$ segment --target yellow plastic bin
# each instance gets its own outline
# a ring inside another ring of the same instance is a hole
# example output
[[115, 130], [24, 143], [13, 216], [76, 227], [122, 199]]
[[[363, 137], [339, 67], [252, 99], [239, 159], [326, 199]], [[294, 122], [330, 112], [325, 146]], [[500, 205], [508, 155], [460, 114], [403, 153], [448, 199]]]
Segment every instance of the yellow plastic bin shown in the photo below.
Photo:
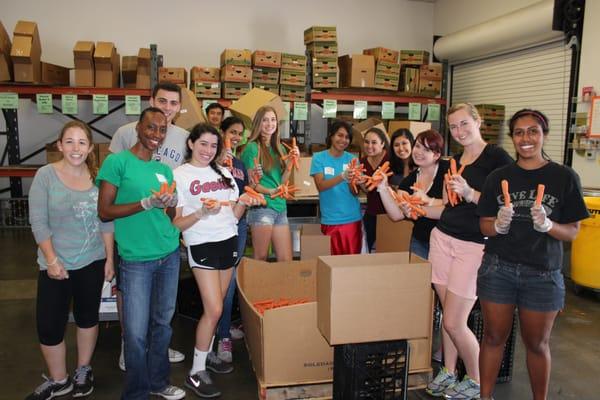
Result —
[[575, 285], [593, 289], [600, 291], [600, 262], [598, 262], [598, 250], [600, 247], [600, 189], [583, 189], [585, 202], [591, 215], [590, 217], [582, 221], [580, 231], [576, 238], [572, 243], [571, 256], [571, 278]]

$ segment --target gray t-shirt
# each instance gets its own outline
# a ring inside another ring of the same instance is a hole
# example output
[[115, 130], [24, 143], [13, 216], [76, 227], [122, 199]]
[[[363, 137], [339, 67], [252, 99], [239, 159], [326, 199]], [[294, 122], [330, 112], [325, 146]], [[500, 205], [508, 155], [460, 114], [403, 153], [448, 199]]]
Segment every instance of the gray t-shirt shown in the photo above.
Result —
[[[83, 191], [73, 190], [64, 185], [58, 176], [52, 164], [40, 167], [35, 176], [29, 192], [29, 216], [31, 227], [36, 243], [40, 243], [50, 238], [55, 252], [67, 270], [74, 270], [82, 268], [96, 261], [106, 257], [104, 243], [101, 236], [101, 232], [113, 232], [113, 222], [103, 223], [99, 220], [97, 211], [98, 189], [94, 184], [90, 189]], [[38, 256], [37, 261], [41, 270], [47, 270], [47, 261], [42, 252], [38, 247]]]
[[[169, 166], [173, 169], [183, 164], [186, 150], [186, 143], [189, 132], [182, 128], [172, 124], [169, 124], [166, 137], [162, 144], [158, 149], [154, 159], [159, 161]], [[113, 153], [118, 153], [124, 150], [129, 149], [137, 142], [137, 133], [135, 129], [137, 122], [133, 122], [122, 126], [115, 132], [109, 146], [109, 150]]]

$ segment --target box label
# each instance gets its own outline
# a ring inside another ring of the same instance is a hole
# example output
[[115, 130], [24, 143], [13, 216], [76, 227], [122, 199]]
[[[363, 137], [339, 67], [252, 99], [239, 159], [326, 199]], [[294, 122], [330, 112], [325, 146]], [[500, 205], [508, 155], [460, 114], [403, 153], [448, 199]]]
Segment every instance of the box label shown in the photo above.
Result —
[[409, 103], [408, 112], [408, 119], [411, 120], [420, 120], [421, 118], [421, 104], [419, 103]]
[[382, 103], [382, 107], [381, 111], [382, 119], [394, 119], [395, 117], [395, 102], [389, 102], [385, 101], [383, 102]]
[[125, 114], [128, 115], [140, 115], [141, 113], [141, 96], [127, 95], [125, 97]]
[[40, 94], [36, 94], [36, 101], [37, 109], [38, 113], [43, 114], [52, 114], [53, 112], [53, 106], [52, 95], [50, 94], [46, 94], [38, 93]]
[[293, 116], [293, 120], [302, 121], [306, 121], [308, 118], [308, 103], [306, 102], [296, 102], [295, 101], [293, 110], [294, 110]]
[[429, 104], [427, 108], [427, 116], [426, 120], [429, 121], [438, 121], [440, 118], [440, 104]]
[[286, 118], [282, 118], [285, 120], [290, 121], [290, 114], [291, 106], [290, 102], [282, 102], [285, 112], [285, 114]]
[[360, 100], [356, 100], [355, 102], [354, 100], [353, 118], [356, 119], [366, 119], [367, 117], [367, 108], [368, 102], [366, 101]]
[[333, 99], [325, 99], [323, 103], [323, 118], [336, 118], [337, 110], [337, 100]]
[[75, 115], [78, 114], [78, 96], [76, 95], [67, 94], [63, 94], [61, 98], [62, 108], [62, 113], [65, 114]]
[[94, 94], [93, 97], [93, 114], [100, 115], [104, 115], [108, 114], [108, 95], [102, 94]]
[[17, 109], [18, 107], [18, 94], [14, 93], [0, 93], [0, 109]]

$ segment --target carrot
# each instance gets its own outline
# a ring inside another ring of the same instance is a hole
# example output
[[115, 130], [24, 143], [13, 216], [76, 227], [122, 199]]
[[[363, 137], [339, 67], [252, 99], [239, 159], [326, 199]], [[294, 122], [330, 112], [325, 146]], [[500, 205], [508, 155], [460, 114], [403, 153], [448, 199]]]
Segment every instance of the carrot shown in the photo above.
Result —
[[[226, 150], [230, 150], [232, 149], [230, 137], [226, 137], [224, 141], [224, 146]], [[232, 164], [232, 159], [231, 159], [227, 157], [224, 162], [226, 166], [228, 169], [232, 169], [233, 165]]]
[[504, 206], [506, 207], [510, 207], [511, 203], [510, 198], [509, 188], [509, 184], [507, 180], [503, 179], [501, 182], [502, 191], [504, 199]]
[[537, 193], [534, 205], [536, 206], [534, 207], [541, 207], [545, 189], [545, 185], [541, 184], [538, 184], [537, 189]]
[[450, 161], [450, 171], [452, 176], [457, 174], [457, 164], [455, 159], [453, 158], [451, 158]]

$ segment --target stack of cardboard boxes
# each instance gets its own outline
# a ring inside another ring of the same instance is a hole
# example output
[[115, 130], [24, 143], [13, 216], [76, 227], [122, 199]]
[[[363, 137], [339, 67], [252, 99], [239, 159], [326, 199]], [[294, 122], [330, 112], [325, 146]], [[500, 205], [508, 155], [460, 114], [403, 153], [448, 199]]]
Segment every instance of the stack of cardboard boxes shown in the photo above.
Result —
[[422, 50], [401, 50], [400, 55], [401, 72], [400, 81], [400, 91], [411, 93], [419, 93], [419, 88], [420, 66], [429, 64], [429, 52]]
[[338, 88], [338, 71], [337, 59], [338, 55], [337, 32], [336, 27], [326, 26], [314, 26], [304, 30], [304, 42], [306, 46], [308, 55], [311, 59], [312, 67], [312, 88], [318, 89], [325, 88]]
[[505, 113], [505, 105], [485, 104], [479, 104], [475, 106], [479, 113], [482, 120], [480, 131], [485, 141], [492, 144], [498, 144], [500, 137], [502, 127], [504, 123]]
[[136, 88], [136, 81], [138, 60], [138, 56], [122, 56], [121, 68], [123, 87], [126, 88]]
[[198, 99], [219, 99], [221, 95], [220, 68], [216, 67], [211, 67], [195, 66], [191, 69], [190, 88]]
[[400, 78], [400, 65], [398, 61], [399, 55], [398, 51], [381, 47], [375, 47], [377, 48], [365, 49], [363, 50], [363, 54], [373, 55], [376, 64], [375, 69], [374, 87], [378, 89], [397, 91], [398, 89]]
[[14, 78], [15, 82], [19, 82], [34, 83], [41, 82], [41, 44], [36, 22], [26, 21], [18, 21], [15, 27], [13, 41], [11, 51], [11, 56], [14, 68]]
[[[301, 102], [306, 100], [306, 81], [307, 57], [303, 55], [298, 55], [287, 53], [282, 53], [281, 70], [282, 79], [280, 89], [280, 95], [283, 101], [299, 101]], [[292, 77], [300, 78], [296, 82], [305, 82], [302, 85], [293, 83]]]
[[252, 60], [252, 54], [250, 50], [244, 49], [225, 49], [222, 53], [220, 58], [221, 68], [222, 94], [222, 98], [236, 100], [245, 94], [249, 92], [252, 87], [252, 70], [251, 66]]
[[375, 63], [373, 55], [354, 54], [353, 56], [347, 55], [341, 56], [338, 60], [340, 73], [339, 86], [346, 88], [370, 88], [374, 87], [375, 81]]
[[255, 50], [252, 55], [252, 64], [253, 68], [252, 73], [252, 83], [254, 88], [258, 88], [278, 95], [280, 89], [279, 84], [282, 53], [278, 52], [262, 50]]
[[419, 87], [419, 93], [422, 95], [434, 97], [439, 95], [441, 93], [442, 73], [443, 69], [442, 64], [438, 63], [432, 63], [430, 64], [425, 64], [420, 66]]
[[12, 45], [9, 36], [2, 23], [0, 21], [0, 82], [5, 81], [12, 81], [13, 70], [12, 61], [10, 55]]
[[95, 87], [102, 88], [118, 88], [120, 85], [120, 57], [117, 52], [116, 48], [112, 42], [97, 42], [94, 52], [95, 82]]
[[77, 41], [73, 49], [74, 57], [75, 87], [95, 87], [94, 62], [95, 43], [91, 41]]
[[141, 89], [151, 89], [151, 52], [150, 48], [140, 48], [138, 52], [137, 60], [136, 75], [136, 88]]
[[158, 73], [158, 82], [169, 82], [177, 85], [183, 88], [187, 88], [187, 69], [180, 67], [160, 67]]

